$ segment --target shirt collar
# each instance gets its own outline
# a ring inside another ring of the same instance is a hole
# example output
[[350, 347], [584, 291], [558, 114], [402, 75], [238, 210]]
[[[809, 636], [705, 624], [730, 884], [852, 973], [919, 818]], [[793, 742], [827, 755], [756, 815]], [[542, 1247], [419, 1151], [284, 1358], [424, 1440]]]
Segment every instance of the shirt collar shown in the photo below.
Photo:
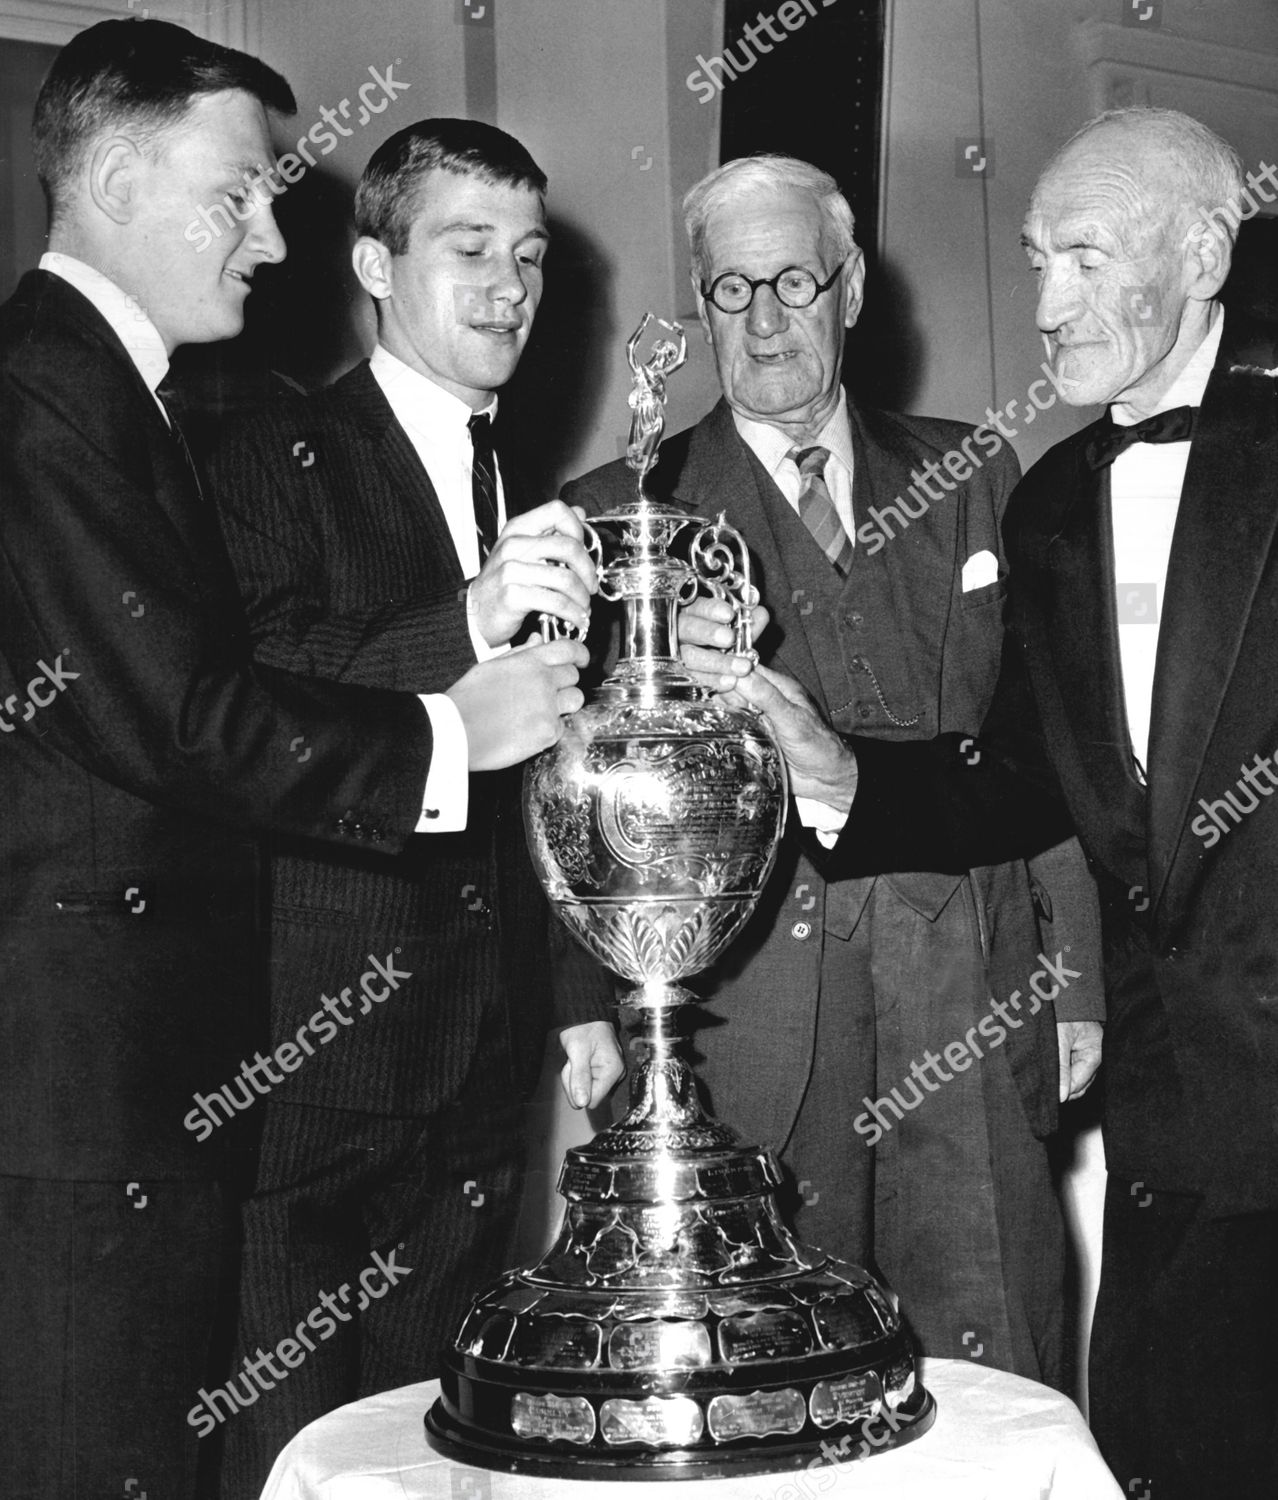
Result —
[[39, 269], [58, 276], [82, 294], [107, 322], [121, 342], [149, 390], [154, 393], [166, 377], [170, 365], [169, 356], [160, 333], [136, 299], [99, 271], [77, 258], [58, 252], [45, 252], [39, 263]]
[[419, 422], [431, 422], [465, 427], [472, 415], [486, 415], [495, 420], [498, 403], [497, 394], [493, 394], [489, 403], [477, 413], [465, 402], [401, 360], [379, 343], [370, 358], [370, 369], [402, 423], [401, 413], [409, 414]]
[[[1215, 310], [1214, 324], [1150, 416], [1182, 406], [1200, 406], [1217, 359], [1224, 328], [1224, 315], [1219, 306]], [[1116, 426], [1130, 426], [1142, 419], [1123, 403], [1116, 403], [1109, 409]]]
[[[774, 479], [789, 454], [797, 445], [791, 437], [780, 429], [767, 423], [756, 421], [733, 411], [733, 422], [740, 436]], [[846, 391], [841, 389], [838, 404], [815, 441], [841, 461], [850, 474], [853, 469], [853, 453], [850, 422], [848, 415]]]

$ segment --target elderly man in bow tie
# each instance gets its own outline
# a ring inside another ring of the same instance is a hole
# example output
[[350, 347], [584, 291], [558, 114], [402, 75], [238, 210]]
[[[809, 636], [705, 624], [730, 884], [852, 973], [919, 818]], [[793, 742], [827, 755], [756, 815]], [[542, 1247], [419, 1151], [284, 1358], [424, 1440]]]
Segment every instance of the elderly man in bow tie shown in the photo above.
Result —
[[792, 684], [747, 676], [739, 690], [770, 714], [790, 751], [850, 814], [825, 872], [1007, 856], [1068, 808], [1099, 884], [1109, 996], [1105, 1133], [1108, 1177], [1101, 1284], [1092, 1345], [1091, 1418], [1103, 1451], [1125, 1489], [1167, 1497], [1273, 1497], [1278, 1486], [1278, 944], [1278, 820], [1272, 766], [1278, 731], [1273, 649], [1278, 630], [1278, 332], [1219, 300], [1249, 188], [1236, 152], [1196, 120], [1165, 109], [1106, 113], [1083, 128], [1048, 165], [1033, 194], [1023, 239], [1039, 284], [1037, 315], [1058, 386], [1072, 404], [1107, 404], [1107, 414], [1051, 450], [1020, 484], [1003, 528], [1012, 564], [1010, 626], [1021, 649], [1008, 654], [979, 743], [967, 736], [889, 748], [866, 737], [833, 737]]
[[[1055, 1383], [1061, 1376], [1063, 1235], [1043, 1142], [1056, 1127], [1059, 1101], [1083, 1091], [1099, 1060], [1098, 953], [1089, 936], [1095, 900], [1076, 843], [1044, 856], [1034, 879], [1021, 859], [989, 869], [908, 863], [880, 876], [827, 879], [819, 868], [841, 822], [826, 789], [809, 781], [796, 801], [774, 875], [753, 921], [717, 967], [694, 982], [706, 996], [699, 1072], [720, 1118], [779, 1153], [791, 1179], [790, 1213], [801, 1237], [885, 1274], [927, 1353], [978, 1360]], [[748, 541], [772, 625], [760, 642], [764, 660], [804, 684], [831, 735], [854, 731], [896, 742], [981, 722], [997, 674], [1006, 583], [999, 520], [1018, 473], [1015, 457], [996, 434], [960, 483], [948, 466], [981, 436], [961, 423], [880, 413], [849, 400], [841, 384], [845, 336], [860, 314], [865, 270], [849, 206], [829, 176], [798, 159], [765, 157], [731, 161], [695, 185], [684, 202], [699, 313], [718, 368], [724, 398], [696, 427], [665, 442], [648, 487], [704, 516], [723, 510]], [[717, 645], [729, 645], [725, 608], [709, 604], [682, 616], [692, 663], [718, 671]], [[1067, 942], [1074, 976], [999, 1022], [989, 1014], [991, 996], [1005, 1006]], [[614, 463], [568, 486], [566, 500], [606, 509], [629, 495], [633, 476]]]

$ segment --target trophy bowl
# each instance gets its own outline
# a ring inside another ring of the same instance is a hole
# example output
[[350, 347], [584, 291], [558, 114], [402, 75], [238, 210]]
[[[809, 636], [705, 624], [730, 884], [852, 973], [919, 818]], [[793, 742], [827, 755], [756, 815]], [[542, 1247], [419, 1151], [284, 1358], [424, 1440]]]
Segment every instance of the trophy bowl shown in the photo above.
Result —
[[526, 782], [525, 819], [533, 862], [558, 916], [601, 963], [640, 986], [665, 984], [710, 965], [750, 915], [771, 866], [785, 816], [785, 766], [761, 718], [711, 700], [640, 702], [604, 697], [574, 714], [560, 743], [531, 766]]
[[620, 1002], [643, 1030], [626, 1115], [587, 1145], [568, 1150], [557, 1186], [567, 1205], [558, 1239], [537, 1265], [510, 1271], [475, 1299], [444, 1361], [440, 1398], [425, 1418], [430, 1443], [467, 1463], [572, 1478], [675, 1478], [770, 1471], [847, 1460], [912, 1440], [932, 1425], [935, 1405], [917, 1377], [913, 1350], [893, 1295], [866, 1271], [793, 1239], [776, 1205], [782, 1176], [774, 1157], [705, 1114], [674, 1020], [693, 996], [676, 981], [713, 963], [748, 919], [771, 871], [785, 823], [789, 787], [784, 760], [766, 719], [700, 688], [678, 660], [677, 610], [704, 591], [733, 603], [737, 650], [749, 652], [753, 590], [745, 541], [720, 516], [710, 522], [646, 497], [642, 477], [656, 460], [665, 377], [682, 362], [684, 343], [660, 342], [646, 366], [634, 359], [647, 317], [628, 346], [636, 379], [627, 463], [639, 475], [637, 500], [590, 521], [586, 536], [600, 569], [600, 595], [624, 606], [621, 656], [596, 697], [568, 720], [561, 740], [531, 763], [525, 775], [525, 820], [531, 857], [553, 908], [587, 950], [634, 986]]

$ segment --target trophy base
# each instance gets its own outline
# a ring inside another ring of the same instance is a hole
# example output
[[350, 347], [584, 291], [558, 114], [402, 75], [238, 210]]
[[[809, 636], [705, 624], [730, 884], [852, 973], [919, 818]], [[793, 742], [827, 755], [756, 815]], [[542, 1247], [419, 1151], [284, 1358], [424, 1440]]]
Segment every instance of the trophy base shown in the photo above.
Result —
[[776, 1203], [782, 1176], [771, 1152], [740, 1144], [735, 1132], [705, 1114], [669, 1026], [682, 994], [660, 985], [634, 997], [648, 1027], [646, 1055], [633, 1075], [629, 1113], [587, 1145], [567, 1151], [558, 1186], [568, 1205], [558, 1240], [537, 1264], [509, 1271], [476, 1297], [442, 1364], [440, 1397], [425, 1420], [429, 1443], [451, 1456], [488, 1468], [580, 1478], [679, 1478], [789, 1470], [864, 1457], [919, 1437], [933, 1422], [936, 1406], [918, 1378], [913, 1348], [893, 1294], [867, 1272], [794, 1238]]
[[563, 1446], [534, 1449], [518, 1438], [506, 1437], [458, 1418], [455, 1408], [442, 1395], [424, 1417], [428, 1441], [435, 1450], [464, 1464], [498, 1471], [577, 1480], [625, 1481], [676, 1480], [753, 1475], [815, 1468], [823, 1464], [851, 1462], [910, 1442], [928, 1431], [936, 1419], [934, 1398], [920, 1386], [915, 1410], [897, 1409], [891, 1426], [881, 1421], [854, 1438], [842, 1438], [825, 1433], [800, 1439], [779, 1437], [731, 1447], [680, 1448], [643, 1452], [583, 1452]]
[[559, 1187], [570, 1202], [559, 1240], [537, 1265], [509, 1271], [477, 1296], [443, 1363], [440, 1398], [426, 1418], [428, 1441], [448, 1455], [485, 1467], [566, 1477], [669, 1478], [793, 1469], [854, 1459], [909, 1441], [931, 1426], [935, 1405], [918, 1378], [912, 1346], [892, 1294], [867, 1272], [793, 1238], [780, 1217], [774, 1196], [781, 1177], [771, 1153], [738, 1145], [732, 1132], [693, 1109], [662, 1131], [659, 1151], [634, 1114], [566, 1156]]

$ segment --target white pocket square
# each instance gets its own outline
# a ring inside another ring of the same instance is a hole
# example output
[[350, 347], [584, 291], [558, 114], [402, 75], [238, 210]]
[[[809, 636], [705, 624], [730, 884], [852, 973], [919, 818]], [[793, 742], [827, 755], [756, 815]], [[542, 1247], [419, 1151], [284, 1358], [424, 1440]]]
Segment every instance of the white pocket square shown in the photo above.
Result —
[[966, 593], [996, 582], [998, 575], [998, 565], [996, 556], [989, 550], [981, 550], [968, 558], [963, 565], [961, 579], [962, 591]]

